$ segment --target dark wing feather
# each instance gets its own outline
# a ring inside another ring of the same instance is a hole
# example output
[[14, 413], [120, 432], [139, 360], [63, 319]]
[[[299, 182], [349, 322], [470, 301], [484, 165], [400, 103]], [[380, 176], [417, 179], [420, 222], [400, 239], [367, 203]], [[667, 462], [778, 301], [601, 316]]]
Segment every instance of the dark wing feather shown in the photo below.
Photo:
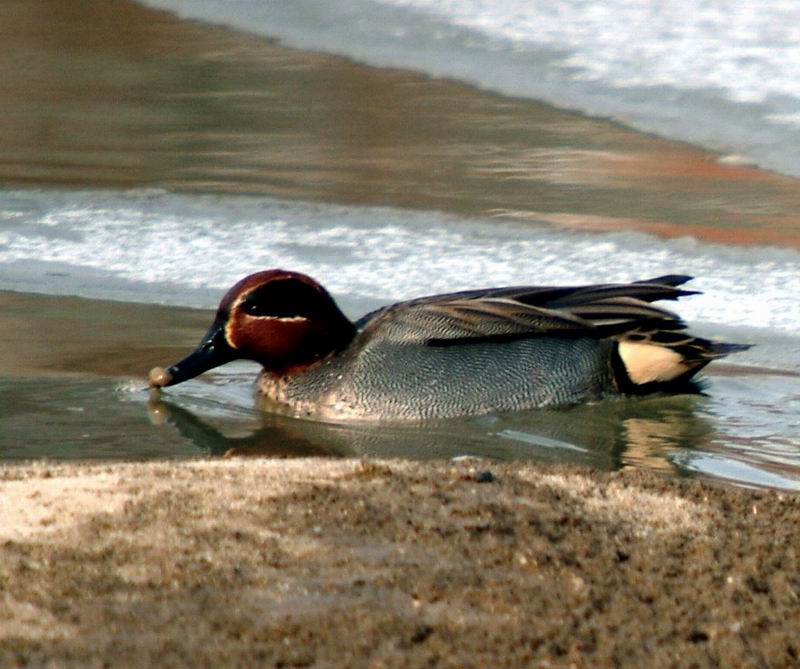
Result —
[[401, 342], [443, 346], [544, 336], [589, 336], [599, 338], [622, 335], [645, 328], [660, 331], [682, 330], [686, 326], [676, 314], [649, 304], [655, 300], [672, 299], [696, 293], [676, 288], [691, 277], [671, 275], [651, 280], [627, 284], [609, 284], [574, 287], [515, 287], [468, 291], [421, 298], [396, 304], [371, 313], [359, 320], [356, 325], [361, 330], [373, 332], [380, 327], [382, 336]]

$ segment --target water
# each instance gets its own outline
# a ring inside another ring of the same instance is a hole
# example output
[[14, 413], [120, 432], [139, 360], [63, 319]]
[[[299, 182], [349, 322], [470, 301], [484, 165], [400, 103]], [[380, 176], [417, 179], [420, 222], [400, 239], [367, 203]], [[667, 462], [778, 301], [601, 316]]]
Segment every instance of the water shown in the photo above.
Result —
[[375, 65], [413, 68], [437, 77], [453, 77], [510, 95], [542, 99], [561, 106], [618, 119], [639, 128], [713, 148], [738, 160], [751, 160], [762, 166], [800, 176], [800, 159], [795, 148], [800, 142], [800, 7], [794, 1], [750, 0], [681, 0], [667, 4], [654, 0], [614, 0], [598, 3], [587, 0], [562, 0], [557, 3], [522, 0], [300, 0], [286, 4], [245, 0], [145, 0], [148, 5], [169, 9], [185, 17], [198, 18], [281, 39], [288, 45], [346, 55]]
[[[2, 309], [7, 316], [25, 313], [28, 303], [39, 321], [19, 335], [16, 354], [22, 360], [34, 359], [21, 372], [28, 380], [5, 381], [0, 388], [0, 402], [5, 402], [0, 458], [53, 457], [53, 439], [57, 434], [59, 458], [116, 458], [179, 457], [207, 453], [379, 455], [427, 458], [468, 455], [578, 462], [602, 467], [639, 466], [789, 488], [800, 486], [800, 313], [790, 306], [800, 287], [800, 251], [714, 245], [687, 239], [663, 240], [632, 231], [599, 235], [538, 225], [471, 219], [427, 211], [325, 205], [263, 197], [181, 195], [154, 191], [66, 191], [48, 190], [3, 191], [0, 195], [0, 289], [72, 294], [124, 303], [78, 302], [75, 307], [50, 297], [18, 297]], [[228, 286], [247, 273], [275, 265], [311, 273], [329, 288], [353, 318], [383, 303], [423, 294], [487, 285], [531, 283], [574, 283], [634, 280], [677, 270], [696, 273], [703, 294], [682, 300], [678, 308], [701, 333], [757, 346], [710, 369], [705, 395], [617, 400], [570, 408], [434, 422], [421, 428], [328, 425], [263, 414], [253, 404], [255, 366], [240, 363], [167, 391], [161, 401], [150, 401], [143, 377], [151, 365], [171, 363], [191, 348], [210, 320], [211, 312], [177, 309], [178, 305], [211, 309]], [[69, 378], [50, 378], [43, 389], [37, 363], [51, 376], [56, 362]], [[82, 314], [71, 331], [63, 323], [65, 313]], [[46, 430], [37, 406], [50, 406]], [[54, 348], [53, 360], [43, 360], [41, 351]]]
[[[420, 458], [471, 455], [576, 462], [607, 468], [632, 466], [794, 490], [800, 480], [800, 343], [796, 297], [800, 288], [800, 201], [796, 179], [768, 174], [704, 152], [523, 99], [532, 95], [615, 116], [675, 138], [692, 138], [795, 175], [791, 85], [779, 95], [776, 80], [785, 51], [747, 55], [753, 63], [770, 65], [768, 76], [743, 77], [724, 30], [712, 61], [682, 40], [691, 63], [629, 57], [602, 34], [600, 13], [569, 21], [528, 5], [460, 3], [443, 14], [435, 3], [333, 2], [258, 3], [187, 0], [174, 9], [310, 47], [420, 69], [422, 73], [373, 69], [340, 59], [282, 49], [258, 37], [184, 21], [123, 0], [88, 0], [65, 11], [59, 0], [11, 1], [3, 25], [0, 137], [0, 362], [0, 459], [135, 459], [235, 452], [276, 455], [373, 454]], [[308, 272], [328, 287], [352, 317], [395, 299], [481, 286], [627, 281], [676, 272], [693, 274], [699, 294], [676, 305], [697, 333], [756, 346], [708, 369], [705, 395], [616, 400], [572, 408], [429, 423], [421, 427], [329, 425], [264, 414], [254, 405], [254, 365], [234, 364], [150, 398], [143, 379], [152, 366], [172, 363], [196, 345], [222, 292], [245, 273], [276, 266]], [[665, 53], [688, 34], [707, 44], [715, 23], [690, 29], [699, 14], [648, 16], [645, 5], [617, 2], [620, 35], [637, 30], [631, 17], [646, 16], [650, 47]], [[753, 23], [757, 45], [780, 22], [772, 4]], [[507, 98], [429, 75], [454, 76], [518, 96]], [[583, 6], [559, 2], [567, 18]], [[759, 6], [739, 2], [737, 13]]]
[[[306, 203], [265, 197], [173, 194], [155, 191], [6, 191], [0, 197], [0, 289], [59, 291], [93, 297], [213, 308], [222, 292], [245, 274], [275, 266], [309, 273], [343, 300], [350, 312], [416, 296], [484, 286], [626, 282], [680, 271], [698, 277], [691, 287], [705, 293], [681, 303], [681, 314], [706, 328], [720, 332], [746, 327], [769, 333], [766, 338], [794, 335], [800, 328], [800, 310], [795, 308], [800, 288], [800, 250], [708, 244], [686, 237], [668, 240], [633, 232], [600, 234], [554, 229], [549, 225], [459, 217], [437, 212]], [[800, 371], [800, 359], [792, 351], [780, 360], [780, 367]], [[770, 367], [755, 351], [752, 360]], [[196, 259], [203, 258], [202, 273]], [[749, 342], [749, 332], [739, 336]]]

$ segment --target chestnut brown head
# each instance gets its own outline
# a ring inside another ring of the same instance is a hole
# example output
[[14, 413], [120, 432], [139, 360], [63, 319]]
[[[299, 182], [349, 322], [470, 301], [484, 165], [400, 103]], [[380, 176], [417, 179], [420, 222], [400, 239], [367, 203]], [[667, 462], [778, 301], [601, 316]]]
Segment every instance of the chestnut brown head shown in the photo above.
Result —
[[260, 363], [266, 371], [281, 374], [300, 371], [348, 345], [355, 334], [355, 327], [344, 315], [324, 288], [305, 274], [275, 269], [256, 273], [246, 277], [234, 285], [223, 297], [212, 325], [194, 352], [168, 369], [151, 372], [151, 386], [175, 385], [235, 359], [248, 359]]

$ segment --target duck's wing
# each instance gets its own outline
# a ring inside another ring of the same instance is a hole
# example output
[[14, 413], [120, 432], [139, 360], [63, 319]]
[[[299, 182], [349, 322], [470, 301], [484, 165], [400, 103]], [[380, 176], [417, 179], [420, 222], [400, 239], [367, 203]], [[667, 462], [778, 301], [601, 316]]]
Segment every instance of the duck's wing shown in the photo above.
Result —
[[500, 342], [545, 335], [569, 337], [586, 336], [601, 338], [623, 335], [637, 331], [672, 332], [685, 329], [683, 321], [673, 312], [651, 305], [655, 300], [673, 299], [696, 293], [678, 288], [691, 277], [681, 275], [670, 275], [628, 284], [608, 284], [573, 287], [513, 287], [461, 292], [434, 296], [399, 303], [367, 315], [355, 325], [365, 333], [404, 343], [415, 343], [430, 346], [450, 346], [486, 342]]

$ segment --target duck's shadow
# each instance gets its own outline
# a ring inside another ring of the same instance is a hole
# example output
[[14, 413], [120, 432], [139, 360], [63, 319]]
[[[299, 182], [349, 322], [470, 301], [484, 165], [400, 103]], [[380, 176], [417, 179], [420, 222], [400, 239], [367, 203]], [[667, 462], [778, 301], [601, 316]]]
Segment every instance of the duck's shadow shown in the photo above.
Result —
[[214, 456], [229, 455], [279, 457], [340, 457], [366, 455], [419, 459], [446, 458], [468, 455], [501, 460], [521, 459], [575, 462], [611, 469], [634, 463], [660, 469], [675, 469], [671, 456], [674, 452], [705, 448], [715, 432], [708, 419], [696, 411], [699, 402], [705, 401], [699, 396], [683, 395], [611, 400], [563, 409], [542, 409], [505, 415], [443, 420], [413, 425], [331, 424], [298, 419], [266, 412], [257, 412], [257, 419], [244, 429], [220, 429], [210, 420], [170, 400], [152, 398], [149, 404], [150, 419], [157, 424], [168, 423], [202, 452]]

